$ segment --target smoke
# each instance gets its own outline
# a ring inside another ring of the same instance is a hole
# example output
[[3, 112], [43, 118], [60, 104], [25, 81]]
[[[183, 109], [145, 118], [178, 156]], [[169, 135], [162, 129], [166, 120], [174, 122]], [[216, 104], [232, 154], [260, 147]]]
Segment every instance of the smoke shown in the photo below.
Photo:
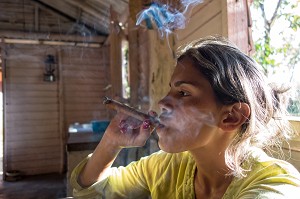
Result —
[[[163, 125], [168, 127], [172, 129], [172, 131], [187, 132], [187, 131], [194, 135], [202, 133], [202, 128], [204, 125], [213, 127], [217, 125], [216, 120], [213, 114], [209, 108], [200, 108], [196, 105], [186, 105], [181, 102], [172, 103], [172, 107], [165, 106], [163, 111], [159, 116]], [[170, 96], [166, 96], [164, 99], [166, 104], [177, 101]], [[186, 133], [185, 136], [189, 136]]]
[[182, 7], [176, 8], [172, 7], [166, 4], [160, 4], [155, 2], [150, 5], [149, 8], [142, 10], [137, 16], [137, 20], [136, 25], [140, 25], [144, 26], [149, 29], [156, 29], [159, 33], [162, 38], [164, 34], [168, 35], [177, 29], [184, 29], [186, 25], [188, 16], [187, 15], [193, 7], [198, 4], [203, 2], [203, 0], [179, 0], [179, 4]]

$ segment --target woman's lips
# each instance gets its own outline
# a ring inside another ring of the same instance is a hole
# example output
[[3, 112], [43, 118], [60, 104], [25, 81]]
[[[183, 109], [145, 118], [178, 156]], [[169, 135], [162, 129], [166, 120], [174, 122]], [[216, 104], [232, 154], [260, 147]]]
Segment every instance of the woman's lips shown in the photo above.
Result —
[[168, 115], [163, 115], [163, 114], [159, 116], [159, 122], [160, 120], [159, 124], [160, 123], [158, 127], [157, 128], [161, 129], [169, 125], [167, 124], [170, 123], [171, 119], [172, 118]]
[[157, 129], [161, 129], [165, 127], [166, 126], [160, 123], [156, 128]]

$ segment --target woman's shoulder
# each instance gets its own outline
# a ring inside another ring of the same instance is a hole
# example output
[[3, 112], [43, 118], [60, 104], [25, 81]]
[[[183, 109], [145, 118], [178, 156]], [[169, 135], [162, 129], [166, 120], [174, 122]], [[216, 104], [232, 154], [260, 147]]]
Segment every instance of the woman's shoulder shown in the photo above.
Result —
[[294, 176], [299, 178], [300, 181], [300, 174], [298, 170], [290, 163], [284, 160], [273, 157], [272, 157], [264, 152], [263, 150], [259, 149], [254, 149], [252, 154], [251, 161], [253, 162], [249, 162], [252, 164], [250, 174], [253, 173], [260, 171], [264, 171], [266, 173], [273, 173], [273, 175], [286, 174], [294, 175]]
[[254, 197], [269, 196], [266, 198], [277, 198], [277, 196], [290, 196], [290, 194], [294, 194], [300, 191], [300, 173], [293, 165], [286, 161], [275, 158], [268, 155], [261, 149], [254, 149], [252, 154], [244, 168], [247, 171], [245, 177], [239, 178], [235, 178], [228, 190], [227, 194], [236, 196], [232, 198], [243, 195], [251, 197], [256, 198]]

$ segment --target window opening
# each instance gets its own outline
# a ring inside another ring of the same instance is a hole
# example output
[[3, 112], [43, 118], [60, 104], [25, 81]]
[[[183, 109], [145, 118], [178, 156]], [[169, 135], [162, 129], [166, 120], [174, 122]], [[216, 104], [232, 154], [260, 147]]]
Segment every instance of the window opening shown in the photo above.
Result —
[[130, 93], [129, 76], [129, 51], [128, 46], [129, 48], [128, 42], [127, 40], [123, 40], [121, 46], [122, 44], [122, 96], [124, 99], [128, 99], [130, 97]]

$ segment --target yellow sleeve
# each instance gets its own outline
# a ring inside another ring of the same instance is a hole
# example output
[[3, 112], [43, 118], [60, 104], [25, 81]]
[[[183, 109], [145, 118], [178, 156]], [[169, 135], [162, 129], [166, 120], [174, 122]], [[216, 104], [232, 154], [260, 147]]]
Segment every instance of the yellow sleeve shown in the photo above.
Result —
[[142, 160], [132, 163], [125, 167], [111, 168], [109, 172], [109, 176], [105, 179], [101, 181], [95, 183], [89, 187], [85, 188], [81, 187], [77, 180], [80, 172], [82, 171], [89, 158], [92, 155], [90, 155], [82, 161], [76, 166], [72, 172], [70, 180], [71, 185], [73, 188], [73, 196], [76, 198], [83, 198], [81, 199], [90, 198], [142, 198], [148, 196], [150, 193], [145, 179], [143, 173], [143, 165], [146, 160]]
[[[188, 194], [193, 196], [194, 192], [192, 184], [194, 178], [193, 174], [195, 170], [195, 164], [188, 153], [169, 154], [163, 151], [159, 151], [148, 156], [141, 158], [139, 161], [133, 162], [125, 167], [111, 168], [107, 178], [101, 181], [95, 183], [89, 187], [83, 189], [77, 182], [78, 175], [84, 167], [89, 157], [84, 160], [73, 170], [70, 181], [73, 188], [73, 196], [76, 198], [125, 198], [141, 199], [146, 198], [151, 195], [152, 198], [178, 198], [177, 196], [185, 195]], [[182, 199], [187, 197], [178, 197]]]

